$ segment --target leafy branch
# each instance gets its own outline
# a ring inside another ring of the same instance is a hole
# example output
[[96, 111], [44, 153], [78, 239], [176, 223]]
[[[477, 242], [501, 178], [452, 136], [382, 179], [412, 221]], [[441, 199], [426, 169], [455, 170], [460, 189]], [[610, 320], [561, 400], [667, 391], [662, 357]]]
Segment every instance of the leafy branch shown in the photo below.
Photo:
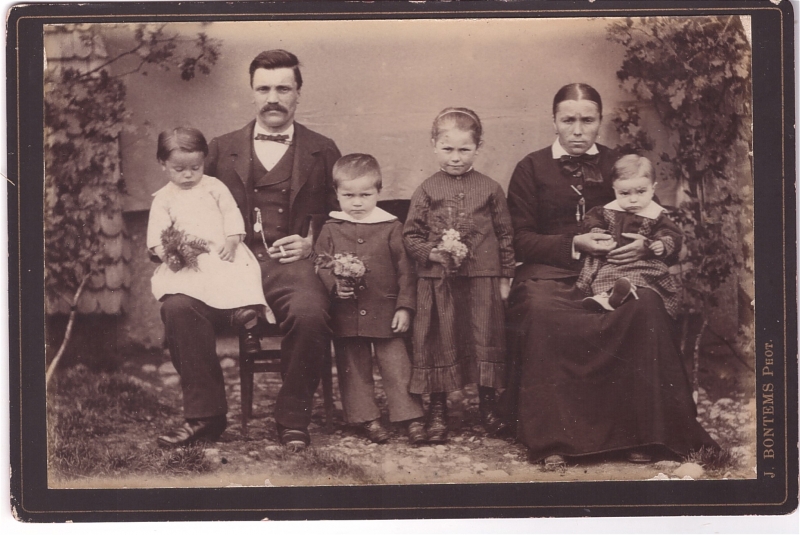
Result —
[[[685, 323], [694, 315], [703, 319], [694, 343], [696, 369], [700, 340], [707, 329], [710, 310], [719, 305], [715, 292], [731, 277], [743, 270], [751, 270], [751, 254], [742, 238], [748, 231], [746, 223], [752, 220], [752, 213], [746, 202], [749, 192], [739, 186], [738, 157], [752, 148], [751, 120], [752, 114], [751, 50], [740, 19], [736, 16], [676, 18], [645, 17], [612, 22], [608, 27], [608, 39], [626, 47], [625, 57], [617, 75], [621, 86], [655, 109], [663, 125], [670, 133], [671, 150], [659, 155], [679, 184], [680, 195], [677, 219], [685, 234], [685, 250], [682, 259], [682, 276], [685, 295], [683, 315]], [[614, 122], [627, 151], [651, 151], [654, 147], [652, 140], [641, 128], [639, 110], [635, 106], [617, 110]]]

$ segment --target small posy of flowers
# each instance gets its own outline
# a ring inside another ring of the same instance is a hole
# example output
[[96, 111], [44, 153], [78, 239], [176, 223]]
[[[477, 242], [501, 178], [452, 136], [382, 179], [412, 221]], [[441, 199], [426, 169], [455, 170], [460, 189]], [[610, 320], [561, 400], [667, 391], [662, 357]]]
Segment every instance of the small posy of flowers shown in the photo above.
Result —
[[315, 260], [315, 266], [317, 270], [322, 269], [330, 269], [338, 283], [340, 281], [350, 288], [354, 288], [360, 284], [362, 284], [367, 271], [366, 265], [359, 257], [352, 253], [337, 253], [333, 255], [326, 253], [319, 253]]
[[462, 240], [461, 233], [457, 230], [453, 229], [449, 229], [444, 231], [439, 245], [437, 245], [437, 249], [447, 257], [447, 272], [451, 274], [456, 272], [467, 257], [469, 253], [468, 247]]
[[205, 240], [188, 235], [184, 231], [176, 228], [174, 222], [170, 226], [162, 231], [161, 236], [161, 243], [164, 249], [164, 261], [170, 270], [177, 272], [185, 268], [196, 270], [198, 269], [197, 257], [201, 254], [210, 252], [209, 247]]

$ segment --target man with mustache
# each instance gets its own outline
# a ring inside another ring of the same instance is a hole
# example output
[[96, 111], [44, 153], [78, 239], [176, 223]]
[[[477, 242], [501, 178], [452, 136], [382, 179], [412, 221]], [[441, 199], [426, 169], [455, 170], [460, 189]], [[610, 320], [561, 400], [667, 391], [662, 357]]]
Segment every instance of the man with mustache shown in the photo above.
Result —
[[[227, 185], [241, 210], [247, 233], [245, 241], [260, 262], [265, 297], [284, 335], [281, 350], [283, 384], [278, 394], [274, 412], [280, 442], [295, 452], [304, 449], [310, 442], [308, 431], [312, 408], [312, 399], [320, 378], [324, 352], [330, 343], [329, 297], [315, 272], [311, 256], [314, 241], [330, 211], [339, 210], [330, 171], [341, 155], [335, 142], [293, 121], [303, 82], [296, 55], [284, 50], [270, 50], [261, 53], [251, 62], [249, 70], [256, 118], [243, 128], [211, 140], [204, 173], [217, 178]], [[218, 434], [224, 426], [227, 409], [223, 379], [214, 344], [213, 312], [199, 302], [188, 302], [184, 299], [172, 304], [166, 299], [162, 308], [171, 353], [179, 355], [182, 368], [195, 367], [203, 372], [191, 374], [190, 384], [186, 384], [187, 374], [182, 373], [185, 411], [192, 434], [172, 432], [174, 446]], [[245, 329], [240, 337], [243, 352], [256, 352], [260, 349], [258, 337]], [[191, 328], [179, 329], [180, 323]]]

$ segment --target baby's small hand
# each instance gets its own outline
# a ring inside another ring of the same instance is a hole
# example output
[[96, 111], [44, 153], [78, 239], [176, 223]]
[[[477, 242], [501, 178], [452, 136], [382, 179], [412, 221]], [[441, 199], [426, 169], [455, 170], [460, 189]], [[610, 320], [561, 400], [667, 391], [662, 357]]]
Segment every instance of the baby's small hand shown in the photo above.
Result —
[[435, 262], [441, 264], [446, 264], [447, 260], [445, 256], [438, 248], [434, 247], [429, 254], [428, 261]]
[[225, 243], [218, 252], [220, 258], [225, 261], [232, 262], [234, 261], [235, 257], [236, 248], [241, 238], [237, 235], [238, 236], [231, 236], [227, 237]]
[[657, 240], [650, 243], [649, 248], [656, 256], [660, 256], [664, 254], [665, 250], [665, 247], [662, 241]]
[[394, 333], [400, 333], [407, 332], [410, 326], [411, 316], [411, 310], [404, 308], [399, 308], [395, 313], [392, 321], [391, 328]]
[[162, 262], [166, 262], [166, 256], [164, 247], [162, 245], [158, 245], [152, 248], [153, 252]]

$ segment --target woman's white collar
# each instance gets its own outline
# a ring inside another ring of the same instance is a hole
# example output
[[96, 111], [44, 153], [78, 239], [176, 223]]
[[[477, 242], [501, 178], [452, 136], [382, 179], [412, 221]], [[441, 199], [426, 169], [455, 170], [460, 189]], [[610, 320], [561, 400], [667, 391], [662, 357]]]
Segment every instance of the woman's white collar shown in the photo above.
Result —
[[397, 220], [397, 217], [380, 208], [376, 207], [367, 217], [359, 220], [354, 219], [353, 217], [346, 213], [341, 211], [334, 211], [329, 213], [329, 217], [340, 220], [354, 223], [367, 224], [387, 222]]
[[[634, 215], [636, 215], [651, 219], [657, 219], [658, 217], [665, 209], [653, 201], [644, 209]], [[615, 200], [603, 206], [604, 208], [621, 212], [627, 212], [619, 204], [617, 200]]]

